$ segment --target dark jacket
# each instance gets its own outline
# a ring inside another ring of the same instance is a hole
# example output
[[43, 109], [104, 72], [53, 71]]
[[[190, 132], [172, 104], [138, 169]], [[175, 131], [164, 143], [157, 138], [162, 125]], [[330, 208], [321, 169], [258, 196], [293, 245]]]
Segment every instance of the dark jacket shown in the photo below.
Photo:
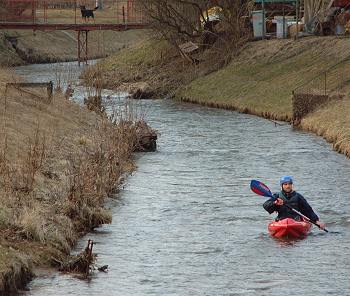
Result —
[[279, 196], [284, 202], [286, 204], [305, 215], [313, 221], [318, 221], [319, 219], [311, 207], [303, 196], [295, 191], [290, 194], [286, 194], [285, 192], [281, 191], [281, 192], [273, 194], [275, 198], [271, 198], [263, 204], [264, 209], [270, 214], [276, 211], [278, 212], [278, 216], [277, 216], [276, 220], [281, 220], [287, 218], [292, 218], [298, 220], [300, 220], [301, 217], [296, 213], [284, 205], [280, 206], [274, 204], [274, 202]]

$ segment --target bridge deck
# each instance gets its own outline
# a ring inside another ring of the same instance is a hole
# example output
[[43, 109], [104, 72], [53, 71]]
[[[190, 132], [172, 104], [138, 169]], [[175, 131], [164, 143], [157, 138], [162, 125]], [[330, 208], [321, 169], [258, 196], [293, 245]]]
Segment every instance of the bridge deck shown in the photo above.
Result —
[[19, 23], [15, 22], [9, 23], [0, 23], [0, 30], [5, 29], [20, 29], [39, 30], [43, 31], [48, 30], [67, 30], [82, 31], [105, 30], [117, 30], [119, 31], [131, 29], [142, 29], [147, 27], [147, 24], [143, 23], [108, 24], [50, 24], [41, 24]]

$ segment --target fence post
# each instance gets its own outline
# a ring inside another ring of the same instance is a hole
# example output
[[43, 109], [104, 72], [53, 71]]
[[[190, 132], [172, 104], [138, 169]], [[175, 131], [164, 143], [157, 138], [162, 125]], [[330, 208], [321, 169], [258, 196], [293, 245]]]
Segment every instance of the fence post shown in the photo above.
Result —
[[296, 34], [295, 39], [298, 39], [298, 35], [299, 23], [299, 0], [296, 0]]
[[47, 88], [48, 100], [49, 101], [53, 100], [52, 99], [53, 91], [53, 83], [51, 80], [48, 84]]
[[262, 0], [262, 5], [261, 3], [262, 7], [262, 38], [264, 41], [265, 37], [266, 24], [265, 13], [265, 5], [264, 1], [266, 0]]

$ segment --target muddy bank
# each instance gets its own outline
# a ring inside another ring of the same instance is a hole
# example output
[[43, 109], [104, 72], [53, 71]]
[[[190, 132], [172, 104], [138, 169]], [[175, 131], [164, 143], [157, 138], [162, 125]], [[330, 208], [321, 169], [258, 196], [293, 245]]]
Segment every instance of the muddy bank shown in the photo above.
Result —
[[[15, 79], [12, 73], [1, 69], [0, 76], [1, 107], [0, 114], [0, 203], [0, 294], [6, 295], [23, 287], [31, 277], [33, 266], [54, 266], [57, 260], [64, 262], [78, 238], [88, 231], [102, 224], [111, 222], [111, 214], [104, 206], [107, 198], [111, 197], [122, 183], [125, 177], [134, 169], [133, 156], [134, 151], [155, 150], [155, 144], [150, 144], [149, 139], [155, 140], [155, 135], [146, 123], [135, 118], [135, 121], [119, 121], [117, 115], [113, 115], [113, 122], [103, 113], [98, 114], [67, 100], [62, 94], [56, 92], [52, 98], [48, 100], [46, 89], [5, 88], [6, 83]], [[129, 114], [117, 113], [124, 118]]]
[[[333, 65], [349, 57], [350, 46], [347, 39], [335, 37], [308, 37], [297, 41], [291, 40], [268, 40], [248, 43], [241, 50], [228, 64], [215, 64], [214, 54], [209, 50], [194, 53], [193, 56], [199, 63], [189, 63], [180, 57], [178, 53], [169, 47], [166, 43], [153, 40], [133, 48], [132, 50], [119, 52], [103, 61], [102, 66], [107, 70], [105, 74], [109, 87], [114, 89], [132, 87], [135, 83], [146, 84], [148, 93], [155, 97], [171, 96], [176, 100], [218, 108], [228, 109], [276, 120], [292, 122], [292, 93], [295, 88], [312, 79]], [[330, 81], [331, 87], [341, 93], [340, 99], [318, 107], [312, 114], [322, 114], [318, 116], [307, 115], [302, 121], [299, 128], [315, 132], [335, 144], [336, 150], [349, 155], [348, 148], [342, 148], [348, 146], [350, 142], [347, 138], [348, 132], [343, 132], [350, 127], [350, 116], [339, 107], [335, 109], [334, 104], [345, 104], [350, 100], [348, 83], [341, 79], [349, 68], [349, 63], [340, 63], [332, 73]], [[322, 88], [325, 83], [321, 81], [316, 87]], [[342, 122], [336, 126], [334, 122]], [[322, 133], [319, 129], [328, 131]], [[335, 120], [338, 116], [342, 120]], [[328, 128], [319, 128], [325, 125]]]
[[[0, 245], [0, 249], [2, 254], [0, 257], [1, 264], [0, 291], [0, 295], [11, 295], [16, 293], [19, 288], [24, 288], [28, 282], [33, 278], [33, 273], [29, 264], [28, 260], [23, 259], [19, 259], [16, 255], [14, 249], [7, 246]], [[1, 257], [6, 256], [6, 259]], [[2, 266], [6, 264], [6, 267]]]

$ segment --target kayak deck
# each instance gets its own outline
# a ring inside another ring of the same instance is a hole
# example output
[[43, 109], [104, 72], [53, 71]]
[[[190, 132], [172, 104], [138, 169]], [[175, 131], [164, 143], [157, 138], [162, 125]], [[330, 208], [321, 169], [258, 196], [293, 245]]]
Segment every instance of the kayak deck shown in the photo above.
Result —
[[297, 221], [291, 218], [287, 218], [279, 221], [275, 221], [271, 222], [268, 226], [269, 231], [272, 236], [277, 238], [286, 237], [297, 238], [301, 237], [306, 236], [311, 229], [312, 225], [312, 224], [306, 221]]

